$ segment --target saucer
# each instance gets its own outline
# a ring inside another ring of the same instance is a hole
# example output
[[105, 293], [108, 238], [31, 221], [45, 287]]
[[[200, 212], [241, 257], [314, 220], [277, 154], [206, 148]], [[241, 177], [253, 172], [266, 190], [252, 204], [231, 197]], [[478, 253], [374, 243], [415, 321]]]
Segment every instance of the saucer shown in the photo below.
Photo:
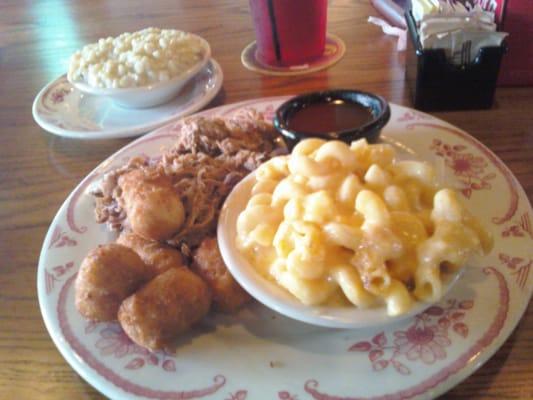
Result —
[[325, 48], [323, 55], [305, 64], [289, 66], [282, 66], [270, 65], [263, 63], [257, 59], [257, 45], [255, 40], [244, 48], [241, 54], [241, 62], [247, 69], [267, 75], [284, 76], [289, 76], [306, 74], [311, 73], [330, 67], [339, 61], [344, 55], [346, 47], [343, 41], [337, 36], [327, 32]]
[[203, 70], [188, 83], [174, 99], [167, 103], [155, 107], [144, 109], [130, 109], [118, 106], [109, 98], [84, 94], [71, 85], [68, 81], [66, 75], [61, 76], [42, 89], [35, 99], [32, 110], [35, 121], [44, 129], [59, 136], [80, 139], [111, 139], [138, 136], [170, 122], [198, 111], [209, 103], [215, 96], [221, 88], [223, 80], [223, 74], [221, 66], [212, 58]]

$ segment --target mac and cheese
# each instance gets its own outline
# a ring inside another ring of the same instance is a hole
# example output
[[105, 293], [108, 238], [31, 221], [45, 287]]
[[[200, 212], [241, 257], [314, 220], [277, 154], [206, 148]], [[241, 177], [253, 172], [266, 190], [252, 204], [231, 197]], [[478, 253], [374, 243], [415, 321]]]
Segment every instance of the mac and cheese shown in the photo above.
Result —
[[438, 186], [433, 166], [423, 161], [398, 161], [394, 149], [386, 144], [369, 145], [365, 140], [356, 141], [349, 146], [342, 142], [308, 139], [300, 142], [289, 156], [279, 156], [261, 165], [255, 173], [256, 180], [247, 206], [237, 219], [238, 246], [253, 265], [265, 276], [275, 281], [306, 305], [350, 303], [358, 307], [365, 308], [385, 303], [389, 316], [407, 312], [415, 300], [430, 301], [438, 300], [443, 294], [443, 274], [463, 266], [472, 254], [491, 251], [491, 237], [461, 203], [455, 191]]

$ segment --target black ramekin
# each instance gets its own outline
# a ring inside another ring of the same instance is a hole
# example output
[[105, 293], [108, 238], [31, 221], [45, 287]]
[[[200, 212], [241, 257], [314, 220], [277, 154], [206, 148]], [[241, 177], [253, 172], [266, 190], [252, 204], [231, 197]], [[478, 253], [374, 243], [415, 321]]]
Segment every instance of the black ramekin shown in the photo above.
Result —
[[[274, 126], [281, 134], [290, 151], [301, 140], [306, 138], [313, 137], [325, 138], [335, 140], [341, 140], [348, 143], [361, 138], [365, 138], [371, 143], [377, 141], [381, 130], [390, 119], [390, 108], [387, 101], [380, 96], [358, 90], [341, 89], [337, 90], [332, 90], [308, 93], [297, 96], [290, 99], [281, 105], [276, 111], [274, 121]], [[350, 129], [336, 132], [325, 132], [320, 134], [296, 131], [289, 128], [288, 122], [292, 116], [300, 110], [312, 104], [321, 103], [330, 103], [336, 100], [341, 100], [344, 102], [357, 104], [370, 110], [373, 118], [370, 122]]]

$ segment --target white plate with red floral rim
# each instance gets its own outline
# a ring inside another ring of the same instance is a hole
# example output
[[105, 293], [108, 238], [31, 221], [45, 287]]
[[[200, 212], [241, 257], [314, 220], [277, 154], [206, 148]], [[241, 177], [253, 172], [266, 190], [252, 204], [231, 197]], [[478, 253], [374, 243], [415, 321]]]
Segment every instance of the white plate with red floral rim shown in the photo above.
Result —
[[201, 71], [188, 82], [175, 98], [166, 103], [153, 107], [141, 109], [126, 108], [114, 104], [113, 100], [107, 97], [84, 94], [73, 86], [64, 75], [51, 82], [41, 90], [34, 100], [32, 111], [35, 121], [44, 129], [58, 136], [86, 140], [111, 139], [138, 136], [202, 109], [216, 96], [222, 86], [223, 74], [221, 66], [212, 58]]
[[[59, 351], [76, 371], [94, 387], [110, 398], [243, 400], [248, 399], [390, 399], [433, 398], [445, 392], [474, 372], [498, 349], [514, 329], [526, 308], [533, 290], [533, 279], [529, 277], [533, 258], [531, 247], [533, 239], [532, 210], [526, 195], [508, 168], [489, 150], [465, 132], [431, 116], [401, 106], [391, 105], [392, 117], [383, 131], [384, 139], [423, 159], [434, 160], [437, 156], [455, 177], [455, 182], [467, 205], [489, 228], [495, 238], [495, 249], [475, 267], [468, 268], [444, 299], [420, 314], [384, 327], [359, 330], [343, 330], [318, 327], [288, 319], [259, 304], [252, 304], [234, 316], [211, 315], [199, 326], [179, 340], [176, 353], [149, 352], [133, 344], [115, 323], [92, 323], [85, 320], [75, 310], [73, 298], [73, 282], [81, 261], [89, 249], [115, 238], [94, 221], [92, 199], [84, 193], [88, 186], [104, 173], [137, 155], [157, 156], [162, 145], [169, 144], [182, 125], [178, 122], [159, 129], [133, 142], [105, 161], [83, 180], [65, 201], [53, 221], [43, 244], [37, 275], [39, 302], [46, 326]], [[276, 107], [288, 98], [280, 97], [253, 100], [209, 110], [201, 113], [206, 116], [227, 116], [245, 107], [254, 107], [271, 118]]]

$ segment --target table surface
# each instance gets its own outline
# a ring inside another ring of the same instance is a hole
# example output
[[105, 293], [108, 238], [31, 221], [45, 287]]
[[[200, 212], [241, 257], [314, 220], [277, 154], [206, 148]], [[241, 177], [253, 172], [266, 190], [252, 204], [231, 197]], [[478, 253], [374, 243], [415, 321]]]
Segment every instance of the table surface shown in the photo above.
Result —
[[[321, 89], [347, 87], [374, 92], [398, 104], [411, 105], [404, 78], [405, 54], [396, 50], [396, 40], [381, 33], [380, 29], [367, 23], [367, 16], [377, 14], [366, 0], [335, 0], [329, 2], [328, 30], [344, 39], [347, 49], [344, 58], [335, 66], [317, 73], [295, 77], [266, 77], [247, 70], [240, 63], [240, 52], [254, 37], [247, 0], [150, 0], [79, 1], [51, 0], [44, 1], [2, 0], [0, 16], [0, 398], [38, 399], [98, 399], [102, 396], [79, 377], [59, 354], [46, 330], [39, 310], [36, 288], [36, 273], [40, 248], [51, 220], [68, 194], [81, 179], [101, 161], [129, 142], [125, 140], [92, 141], [88, 142], [58, 138], [42, 130], [32, 119], [31, 108], [34, 97], [46, 83], [65, 72], [69, 55], [84, 44], [102, 37], [151, 26], [172, 27], [200, 34], [210, 42], [214, 56], [221, 64], [225, 77], [222, 91], [208, 107], [266, 96], [289, 94]], [[435, 115], [465, 130], [489, 147], [509, 166], [531, 199], [533, 195], [533, 88], [502, 88], [497, 90], [494, 108], [486, 111], [440, 112]], [[483, 399], [533, 398], [533, 309], [529, 307], [517, 329], [494, 356], [474, 374], [444, 396], [450, 398]]]

